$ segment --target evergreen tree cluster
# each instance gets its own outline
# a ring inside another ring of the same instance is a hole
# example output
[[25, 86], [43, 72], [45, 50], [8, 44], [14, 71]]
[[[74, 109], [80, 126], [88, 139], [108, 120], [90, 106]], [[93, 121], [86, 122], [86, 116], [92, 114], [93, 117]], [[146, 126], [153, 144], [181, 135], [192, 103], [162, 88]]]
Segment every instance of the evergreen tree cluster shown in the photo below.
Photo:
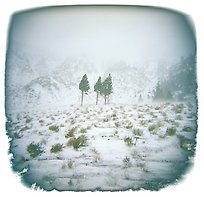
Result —
[[[98, 103], [99, 95], [104, 96], [104, 98], [105, 104], [109, 103], [110, 99], [110, 95], [113, 93], [112, 80], [111, 74], [109, 74], [107, 78], [102, 82], [100, 75], [97, 81], [94, 86], [94, 90], [96, 93], [97, 94], [96, 99], [96, 106]], [[82, 78], [79, 84], [79, 90], [81, 90], [81, 105], [83, 105], [84, 94], [88, 94], [88, 89], [89, 91], [90, 87], [87, 75], [85, 74]]]
[[169, 74], [168, 78], [159, 81], [157, 84], [156, 88], [153, 93], [154, 94], [153, 99], [154, 100], [170, 100], [174, 99], [179, 100], [183, 100], [189, 96], [190, 95], [196, 95], [197, 88], [196, 77], [196, 59], [195, 55], [191, 55], [187, 57], [181, 57], [180, 61], [176, 64], [173, 66], [171, 70], [169, 70]]

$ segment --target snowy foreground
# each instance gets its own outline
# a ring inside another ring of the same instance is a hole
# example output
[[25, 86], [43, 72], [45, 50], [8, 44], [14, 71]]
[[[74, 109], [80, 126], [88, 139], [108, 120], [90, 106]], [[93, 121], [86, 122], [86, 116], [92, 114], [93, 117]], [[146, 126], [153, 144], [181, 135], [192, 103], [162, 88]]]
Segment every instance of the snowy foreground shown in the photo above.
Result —
[[[157, 190], [179, 180], [186, 172], [191, 163], [195, 148], [197, 127], [196, 122], [196, 107], [189, 103], [153, 103], [128, 106], [119, 105], [79, 106], [72, 106], [55, 110], [47, 110], [24, 112], [16, 112], [8, 115], [7, 130], [8, 134], [11, 138], [11, 144], [10, 151], [13, 155], [13, 167], [22, 177], [23, 182], [27, 185], [39, 187], [49, 191], [50, 189], [82, 191], [87, 190], [126, 190], [131, 189], [135, 190], [142, 189]], [[37, 144], [40, 149], [39, 155], [36, 150], [27, 151], [29, 144]], [[72, 142], [78, 138], [78, 144]], [[32, 151], [37, 154], [32, 156]]]

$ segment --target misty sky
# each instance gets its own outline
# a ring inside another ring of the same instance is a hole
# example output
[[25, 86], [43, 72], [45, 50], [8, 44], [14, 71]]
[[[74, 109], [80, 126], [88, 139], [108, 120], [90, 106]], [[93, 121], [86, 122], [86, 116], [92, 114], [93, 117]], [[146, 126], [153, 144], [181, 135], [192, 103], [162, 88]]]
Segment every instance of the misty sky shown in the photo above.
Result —
[[135, 62], [156, 61], [164, 60], [171, 61], [195, 52], [195, 38], [194, 31], [187, 17], [179, 13], [170, 11], [157, 9], [131, 6], [97, 6], [73, 6], [67, 7], [57, 7], [33, 10], [15, 14], [11, 21], [9, 49], [13, 49], [42, 57], [50, 57], [58, 59], [61, 61], [69, 57], [87, 56], [91, 60], [98, 62], [123, 60], [129, 62]]

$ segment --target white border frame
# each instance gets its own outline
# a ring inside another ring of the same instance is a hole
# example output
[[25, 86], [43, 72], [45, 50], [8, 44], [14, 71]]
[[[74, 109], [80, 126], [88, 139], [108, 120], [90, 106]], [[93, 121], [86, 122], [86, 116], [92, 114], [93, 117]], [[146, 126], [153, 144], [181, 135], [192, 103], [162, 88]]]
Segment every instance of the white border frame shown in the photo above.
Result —
[[0, 12], [0, 75], [1, 73], [0, 81], [0, 92], [1, 96], [0, 111], [0, 154], [1, 158], [0, 165], [0, 194], [8, 196], [13, 195], [30, 196], [41, 195], [39, 196], [50, 195], [48, 196], [60, 195], [65, 196], [70, 195], [82, 195], [87, 194], [91, 196], [94, 195], [103, 195], [103, 192], [88, 192], [84, 193], [64, 192], [44, 192], [32, 190], [23, 185], [20, 181], [20, 178], [12, 172], [8, 155], [8, 150], [9, 146], [8, 139], [6, 135], [5, 126], [4, 93], [4, 77], [6, 50], [7, 34], [11, 15], [15, 12], [38, 7], [60, 5], [93, 4], [130, 5], [144, 5], [155, 6], [173, 9], [190, 15], [195, 25], [197, 41], [197, 61], [198, 93], [199, 110], [198, 113], [198, 123], [197, 148], [194, 166], [185, 177], [184, 180], [173, 186], [168, 187], [157, 192], [144, 191], [134, 192], [128, 192], [106, 193], [109, 195], [125, 195], [158, 196], [167, 196], [180, 195], [189, 196], [202, 194], [203, 180], [202, 180], [204, 173], [204, 157], [203, 153], [204, 147], [204, 127], [201, 122], [204, 118], [204, 108], [204, 99], [202, 89], [204, 82], [203, 72], [204, 62], [204, 43], [204, 34], [203, 11], [202, 7], [203, 3], [199, 0], [173, 0], [169, 1], [159, 0], [42, 0], [20, 0], [14, 1], [10, 0], [6, 0], [1, 3]]

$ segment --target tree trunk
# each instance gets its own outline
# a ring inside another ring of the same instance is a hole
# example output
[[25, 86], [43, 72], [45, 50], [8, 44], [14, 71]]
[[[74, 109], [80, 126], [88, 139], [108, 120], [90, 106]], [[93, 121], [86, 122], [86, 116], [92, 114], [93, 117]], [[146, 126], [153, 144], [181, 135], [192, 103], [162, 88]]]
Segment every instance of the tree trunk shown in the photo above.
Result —
[[105, 105], [106, 103], [107, 98], [105, 94]]
[[99, 93], [97, 92], [96, 105], [98, 104], [98, 99]]
[[84, 91], [82, 91], [81, 104], [82, 107], [83, 103]]

